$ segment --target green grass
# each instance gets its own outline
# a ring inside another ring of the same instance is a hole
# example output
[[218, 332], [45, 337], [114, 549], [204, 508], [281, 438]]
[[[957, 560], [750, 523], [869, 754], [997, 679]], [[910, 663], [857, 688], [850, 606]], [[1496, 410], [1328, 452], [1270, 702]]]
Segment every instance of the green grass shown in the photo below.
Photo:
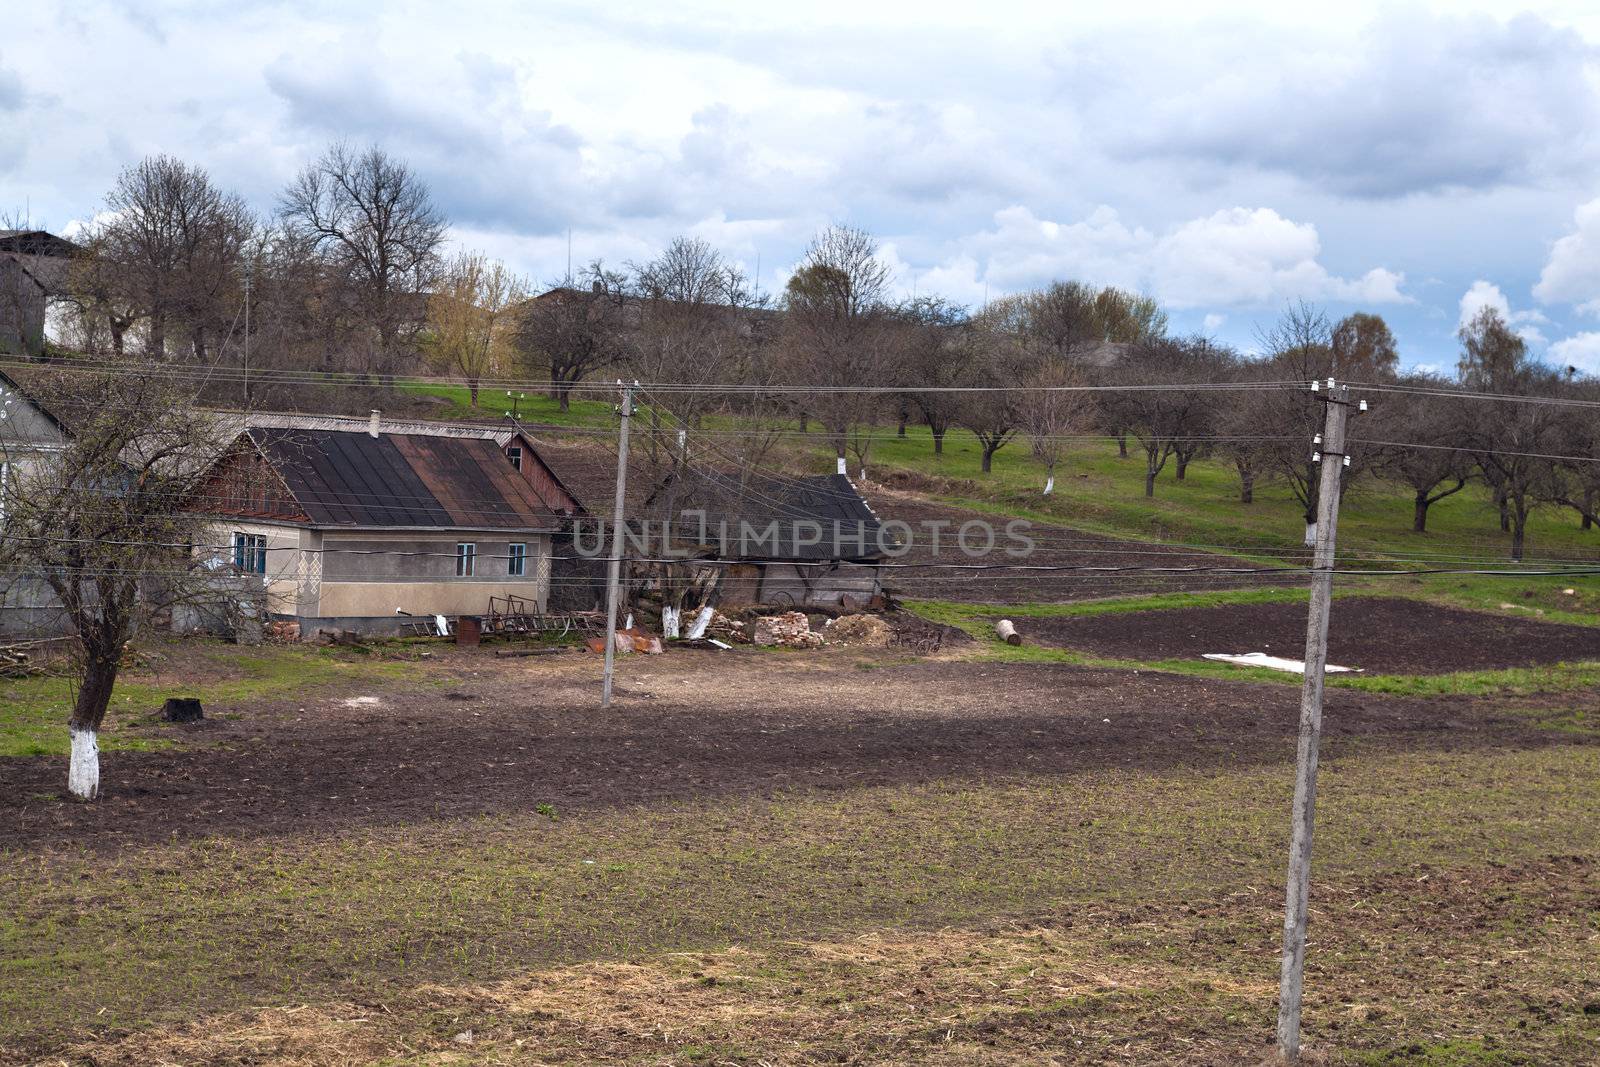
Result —
[[[1286, 588], [1259, 588], [1139, 595], [1097, 599], [1067, 603], [989, 604], [950, 601], [913, 599], [902, 602], [908, 610], [931, 620], [953, 625], [1004, 616], [1016, 618], [1063, 617], [1082, 617], [1170, 609], [1189, 609], [1228, 605], [1303, 602], [1308, 594], [1304, 589]], [[1360, 595], [1352, 591], [1345, 591], [1338, 595]]]
[[[1225, 745], [1193, 751], [1191, 767], [1161, 773], [1112, 767], [1075, 775], [794, 794], [549, 819], [537, 814], [269, 840], [213, 840], [132, 850], [116, 856], [10, 854], [0, 866], [0, 1019], [12, 1034], [144, 1026], [240, 1005], [352, 996], [369, 1002], [425, 982], [481, 983], [546, 965], [731, 945], [764, 946], [867, 929], [931, 930], [961, 924], [1084, 919], [1110, 903], [1129, 913], [1107, 927], [1096, 968], [1133, 963], [1164, 970], [1202, 960], [1218, 979], [1266, 983], [1275, 972], [1276, 913], [1290, 781], [1285, 766], [1239, 762]], [[1355, 745], [1325, 763], [1318, 829], [1319, 910], [1356, 904], [1395, 943], [1382, 949], [1385, 961], [1455, 958], [1460, 930], [1416, 931], [1407, 923], [1403, 899], [1455, 884], [1416, 878], [1423, 871], [1593, 853], [1600, 753], [1587, 745], [1470, 752], [1382, 752]], [[1366, 939], [1332, 930], [1317, 938], [1312, 1033], [1340, 1018], [1323, 994], [1333, 980], [1380, 982]], [[1518, 950], [1521, 972], [1561, 989], [1574, 959], [1535, 946], [1555, 917], [1475, 931], [1474, 959]], [[1486, 1011], [1506, 1011], [1510, 1028], [1523, 1001], [1489, 994], [1491, 1003], [1440, 1002], [1481, 1022]], [[1566, 1008], [1539, 1040], [1569, 1039], [1585, 1022]], [[1362, 1027], [1358, 1040], [1388, 1044], [1408, 1033], [1400, 1017], [1384, 1028]], [[1418, 996], [1408, 981], [1362, 996]], [[1088, 1016], [1115, 1026], [1116, 1011], [1100, 1005]], [[1181, 938], [1161, 933], [1169, 920], [1193, 932]]]
[[[1119, 459], [1113, 442], [1093, 442], [1073, 449], [1058, 470], [1055, 494], [1043, 497], [1044, 469], [1019, 439], [997, 453], [992, 474], [981, 473], [977, 442], [967, 431], [950, 431], [943, 456], [935, 456], [926, 427], [911, 427], [903, 440], [885, 429], [869, 455], [868, 469], [899, 468], [953, 483], [937, 495], [984, 505], [1006, 504], [1024, 517], [1047, 518], [1093, 532], [1212, 545], [1224, 548], [1302, 549], [1303, 521], [1298, 504], [1283, 485], [1258, 484], [1253, 505], [1238, 503], [1238, 478], [1230, 466], [1212, 459], [1192, 462], [1184, 481], [1177, 482], [1172, 462], [1159, 476], [1154, 499], [1143, 496], [1143, 459], [1137, 452]], [[1339, 531], [1341, 550], [1361, 553], [1506, 558], [1510, 536], [1499, 532], [1497, 515], [1483, 490], [1476, 486], [1437, 503], [1430, 511], [1428, 533], [1412, 534], [1409, 491], [1368, 477], [1352, 482], [1342, 501]], [[1582, 531], [1575, 512], [1551, 508], [1536, 510], [1529, 522], [1529, 556], [1600, 556], [1600, 531]]]
[[[192, 664], [201, 681], [152, 679], [150, 670], [125, 670], [117, 682], [98, 743], [103, 750], [140, 751], [172, 745], [172, 740], [148, 731], [167, 696], [199, 696], [210, 715], [225, 714], [229, 705], [253, 700], [282, 698], [299, 691], [333, 683], [392, 678], [412, 672], [415, 665], [404, 660], [355, 658], [343, 651], [302, 645], [267, 645], [251, 651], [217, 641], [190, 638], [179, 642], [160, 642], [149, 646], [160, 659], [173, 661], [156, 667], [169, 669], [178, 661]], [[65, 726], [75, 693], [73, 679], [60, 674], [0, 681], [0, 756], [65, 755], [71, 747]]]
[[[503, 389], [484, 389], [480, 391], [479, 406], [472, 407], [469, 389], [465, 386], [424, 383], [410, 383], [397, 386], [400, 391], [444, 401], [432, 415], [439, 418], [473, 421], [501, 419], [512, 408]], [[602, 426], [616, 427], [614, 405], [606, 401], [586, 400], [573, 397], [566, 412], [560, 410], [559, 402], [537, 392], [530, 392], [515, 405], [523, 422], [583, 427]]]

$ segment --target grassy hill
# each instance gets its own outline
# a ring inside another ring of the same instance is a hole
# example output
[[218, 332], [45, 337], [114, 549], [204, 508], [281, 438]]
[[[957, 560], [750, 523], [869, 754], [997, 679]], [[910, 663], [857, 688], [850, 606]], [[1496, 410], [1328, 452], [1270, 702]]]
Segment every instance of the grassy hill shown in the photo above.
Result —
[[[1160, 474], [1153, 499], [1143, 496], [1143, 459], [1136, 453], [1120, 459], [1114, 441], [1092, 441], [1071, 449], [1058, 468], [1054, 494], [1043, 496], [1044, 466], [1032, 456], [1025, 437], [1012, 441], [995, 456], [991, 473], [981, 471], [981, 450], [972, 433], [950, 430], [942, 455], [935, 455], [927, 427], [909, 427], [903, 439], [887, 424], [877, 430], [867, 461], [867, 479], [993, 514], [1018, 517], [1131, 540], [1182, 543], [1265, 560], [1304, 549], [1301, 508], [1284, 485], [1258, 481], [1252, 505], [1240, 504], [1238, 478], [1229, 464], [1202, 458], [1189, 465], [1184, 481], [1177, 481], [1173, 462]], [[1497, 514], [1485, 487], [1475, 485], [1432, 506], [1426, 534], [1413, 533], [1411, 492], [1403, 487], [1369, 476], [1348, 482], [1341, 509], [1339, 541], [1341, 557], [1427, 561], [1446, 567], [1492, 568], [1509, 562], [1510, 536], [1499, 531]], [[1493, 609], [1508, 601], [1555, 616], [1600, 614], [1600, 581], [1593, 577], [1503, 578], [1446, 575], [1409, 583], [1431, 597]], [[1527, 560], [1600, 560], [1600, 530], [1583, 531], [1575, 512], [1541, 507], [1529, 519]], [[528, 422], [590, 429], [615, 425], [614, 409], [607, 401], [575, 400], [566, 414], [547, 398], [530, 394], [521, 406]], [[803, 437], [796, 432], [787, 437], [766, 466], [787, 473], [831, 471], [834, 462], [829, 444], [819, 432]], [[413, 386], [414, 390], [450, 401], [449, 417], [474, 417], [464, 387]], [[497, 418], [499, 401], [485, 394], [475, 418]], [[712, 428], [723, 433], [738, 427], [718, 422]]]

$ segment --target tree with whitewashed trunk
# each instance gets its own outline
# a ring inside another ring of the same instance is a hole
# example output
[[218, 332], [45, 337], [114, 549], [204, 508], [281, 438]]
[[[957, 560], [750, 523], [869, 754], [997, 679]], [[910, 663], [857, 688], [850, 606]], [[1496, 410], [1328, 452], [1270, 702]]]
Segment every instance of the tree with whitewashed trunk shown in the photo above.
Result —
[[1016, 404], [1019, 423], [1029, 439], [1033, 456], [1045, 465], [1047, 475], [1042, 495], [1051, 495], [1054, 489], [1057, 467], [1066, 454], [1069, 438], [1086, 433], [1094, 424], [1097, 413], [1091, 395], [1078, 389], [1085, 384], [1081, 373], [1058, 360], [1050, 360], [1022, 382], [1027, 388], [1018, 394]]
[[197, 491], [224, 443], [211, 420], [195, 408], [192, 396], [165, 377], [118, 369], [92, 372], [55, 372], [28, 379], [29, 397], [61, 419], [71, 432], [63, 448], [20, 467], [4, 487], [4, 536], [0, 538], [0, 570], [38, 576], [52, 591], [77, 640], [74, 697], [68, 723], [72, 746], [67, 788], [77, 799], [92, 800], [99, 794], [98, 738], [128, 643], [148, 616], [215, 591], [214, 575], [196, 565], [190, 546], [204, 544], [208, 522], [195, 510]]

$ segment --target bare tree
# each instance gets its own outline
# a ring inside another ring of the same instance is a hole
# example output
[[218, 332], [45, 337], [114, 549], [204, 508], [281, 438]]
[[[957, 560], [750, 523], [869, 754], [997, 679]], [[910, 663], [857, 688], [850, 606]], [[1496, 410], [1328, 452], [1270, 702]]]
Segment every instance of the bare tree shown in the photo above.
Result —
[[[1468, 440], [1462, 432], [1464, 411], [1444, 398], [1402, 393], [1385, 393], [1371, 416], [1371, 424], [1359, 427], [1364, 436], [1395, 444], [1376, 444], [1374, 455], [1378, 472], [1408, 487], [1413, 495], [1412, 531], [1425, 533], [1430, 506], [1465, 489], [1473, 473], [1472, 459], [1464, 447]], [[1450, 385], [1443, 377], [1417, 372], [1398, 377], [1399, 384], [1413, 388], [1442, 389]]]
[[942, 455], [945, 436], [956, 419], [959, 406], [958, 396], [945, 390], [962, 382], [972, 357], [971, 345], [965, 340], [966, 310], [937, 297], [921, 297], [903, 304], [895, 311], [890, 332], [894, 356], [894, 372], [899, 383], [907, 387], [906, 400], [917, 409], [930, 430], [935, 455]]
[[171, 333], [183, 334], [196, 358], [204, 360], [214, 337], [227, 328], [238, 307], [243, 252], [255, 229], [254, 218], [240, 196], [218, 190], [204, 169], [158, 154], [122, 171], [106, 199], [104, 220], [91, 230], [85, 264], [75, 277], [83, 306], [100, 310], [107, 318], [115, 351], [122, 352], [127, 331], [136, 323], [143, 323], [145, 353], [156, 359], [166, 358]]
[[1110, 394], [1106, 404], [1113, 409], [1116, 418], [1139, 443], [1146, 459], [1145, 495], [1153, 498], [1156, 479], [1168, 460], [1195, 439], [1204, 435], [1214, 416], [1215, 393], [1181, 386], [1217, 381], [1224, 363], [1223, 353], [1201, 337], [1186, 340], [1160, 339], [1139, 346], [1133, 358], [1115, 370], [1111, 380], [1121, 388]]
[[801, 265], [786, 285], [783, 344], [792, 381], [815, 387], [805, 400], [808, 411], [820, 420], [834, 442], [837, 456], [842, 460], [849, 448], [863, 464], [871, 436], [863, 430], [878, 416], [883, 402], [874, 394], [849, 390], [886, 384], [888, 377], [888, 269], [877, 257], [877, 243], [866, 231], [844, 226], [828, 226], [812, 240]]
[[448, 262], [441, 273], [438, 287], [429, 299], [428, 326], [423, 348], [433, 363], [467, 378], [471, 407], [478, 407], [479, 381], [509, 365], [515, 322], [515, 310], [526, 298], [526, 284], [497, 260], [490, 260], [481, 253], [463, 252]]
[[164, 376], [117, 373], [94, 375], [79, 372], [34, 383], [35, 397], [74, 428], [63, 449], [21, 470], [3, 489], [7, 534], [0, 546], [5, 568], [39, 575], [58, 599], [79, 644], [77, 689], [68, 725], [72, 740], [69, 791], [83, 800], [93, 799], [99, 790], [97, 739], [129, 640], [152, 613], [194, 593], [194, 578], [186, 546], [201, 543], [207, 522], [184, 508], [220, 445], [207, 419], [194, 407], [193, 398]]
[[[1582, 530], [1590, 530], [1600, 523], [1600, 418], [1593, 407], [1563, 410], [1552, 439], [1556, 454], [1575, 458], [1549, 462], [1540, 491], [1541, 497], [1551, 504], [1572, 509], [1579, 515]], [[1590, 378], [1574, 380], [1576, 368], [1568, 367], [1561, 385], [1562, 395], [1594, 403], [1600, 402], [1600, 381]]]
[[1112, 287], [1098, 289], [1078, 281], [1055, 281], [1045, 288], [998, 299], [985, 308], [985, 315], [997, 323], [1002, 322], [1031, 348], [1043, 349], [1045, 354], [1058, 360], [1071, 360], [1107, 341], [1131, 345], [1165, 336], [1167, 325], [1166, 314], [1153, 298]]
[[359, 151], [339, 141], [293, 180], [280, 198], [280, 214], [322, 258], [331, 275], [348, 287], [350, 309], [373, 334], [374, 344], [368, 370], [392, 374], [411, 338], [422, 325], [424, 295], [434, 278], [447, 225], [425, 185], [410, 167], [375, 145]]
[[[1322, 408], [1308, 384], [1331, 376], [1334, 370], [1332, 329], [1325, 314], [1315, 306], [1302, 302], [1289, 306], [1272, 326], [1258, 331], [1258, 345], [1265, 354], [1261, 369], [1263, 379], [1285, 385], [1255, 389], [1236, 395], [1235, 426], [1246, 428], [1260, 438], [1259, 473], [1283, 481], [1302, 507], [1305, 521], [1305, 544], [1314, 543], [1320, 470], [1312, 458], [1312, 440], [1322, 427]], [[1359, 471], [1352, 466], [1351, 478]]]
[[960, 384], [968, 390], [957, 395], [956, 421], [974, 434], [980, 443], [982, 473], [991, 473], [994, 455], [1023, 429], [1020, 395], [1016, 387], [1033, 374], [1043, 361], [1010, 327], [1010, 323], [1003, 319], [997, 322], [984, 311], [961, 331], [961, 342], [968, 353]]
[[1086, 383], [1081, 373], [1057, 361], [1047, 361], [1022, 380], [1023, 390], [1017, 395], [1016, 406], [1019, 425], [1028, 436], [1033, 455], [1046, 466], [1046, 480], [1042, 494], [1049, 495], [1053, 492], [1058, 465], [1067, 453], [1069, 437], [1086, 432], [1093, 426], [1098, 413], [1090, 394], [1078, 390]]
[[[1524, 552], [1529, 512], [1549, 497], [1550, 461], [1544, 457], [1557, 451], [1562, 428], [1560, 407], [1525, 401], [1485, 402], [1475, 404], [1464, 420], [1464, 434], [1480, 472], [1494, 492], [1504, 527], [1511, 533], [1511, 559], [1520, 560]], [[1470, 388], [1499, 395], [1530, 397], [1554, 394], [1562, 387], [1558, 373], [1529, 359], [1524, 341], [1513, 333], [1494, 308], [1483, 308], [1459, 333], [1463, 351], [1457, 368], [1462, 383]]]
[[636, 332], [629, 320], [634, 313], [625, 275], [607, 269], [597, 259], [581, 272], [579, 288], [555, 287], [523, 304], [516, 339], [518, 356], [531, 373], [548, 374], [551, 398], [557, 400], [563, 413], [569, 409], [572, 388], [596, 371], [630, 361]]
[[701, 387], [659, 392], [648, 399], [646, 447], [653, 459], [659, 459], [663, 449], [673, 453], [676, 434], [664, 433], [664, 416], [681, 428], [698, 428], [703, 415], [727, 398], [712, 387], [742, 380], [764, 333], [757, 297], [744, 274], [704, 240], [679, 236], [656, 258], [644, 264], [632, 264], [632, 294], [638, 305], [636, 341], [631, 354], [632, 369], [645, 381]]

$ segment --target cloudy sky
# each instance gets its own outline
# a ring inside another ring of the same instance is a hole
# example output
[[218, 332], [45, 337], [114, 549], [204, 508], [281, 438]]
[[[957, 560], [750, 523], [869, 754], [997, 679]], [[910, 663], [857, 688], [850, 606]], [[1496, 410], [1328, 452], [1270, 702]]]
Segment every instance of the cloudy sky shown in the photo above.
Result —
[[1485, 303], [1498, 306], [1546, 358], [1600, 372], [1600, 6], [1591, 2], [1419, 5], [1162, 4], [862, 3], [759, 4], [325, 3], [78, 3], [17, 5], [0, 40], [0, 210], [60, 231], [93, 215], [120, 166], [160, 151], [197, 163], [266, 212], [289, 177], [333, 138], [382, 143], [425, 175], [461, 243], [502, 256], [539, 283], [564, 274], [570, 228], [574, 260], [643, 260], [678, 232], [706, 237], [776, 290], [819, 224], [841, 220], [878, 233], [901, 288], [968, 303], [1064, 277], [1148, 290], [1169, 305], [1176, 325], [1249, 348], [1254, 330], [1294, 298], [1382, 313], [1397, 331], [1406, 363], [1453, 366], [1457, 322]]

